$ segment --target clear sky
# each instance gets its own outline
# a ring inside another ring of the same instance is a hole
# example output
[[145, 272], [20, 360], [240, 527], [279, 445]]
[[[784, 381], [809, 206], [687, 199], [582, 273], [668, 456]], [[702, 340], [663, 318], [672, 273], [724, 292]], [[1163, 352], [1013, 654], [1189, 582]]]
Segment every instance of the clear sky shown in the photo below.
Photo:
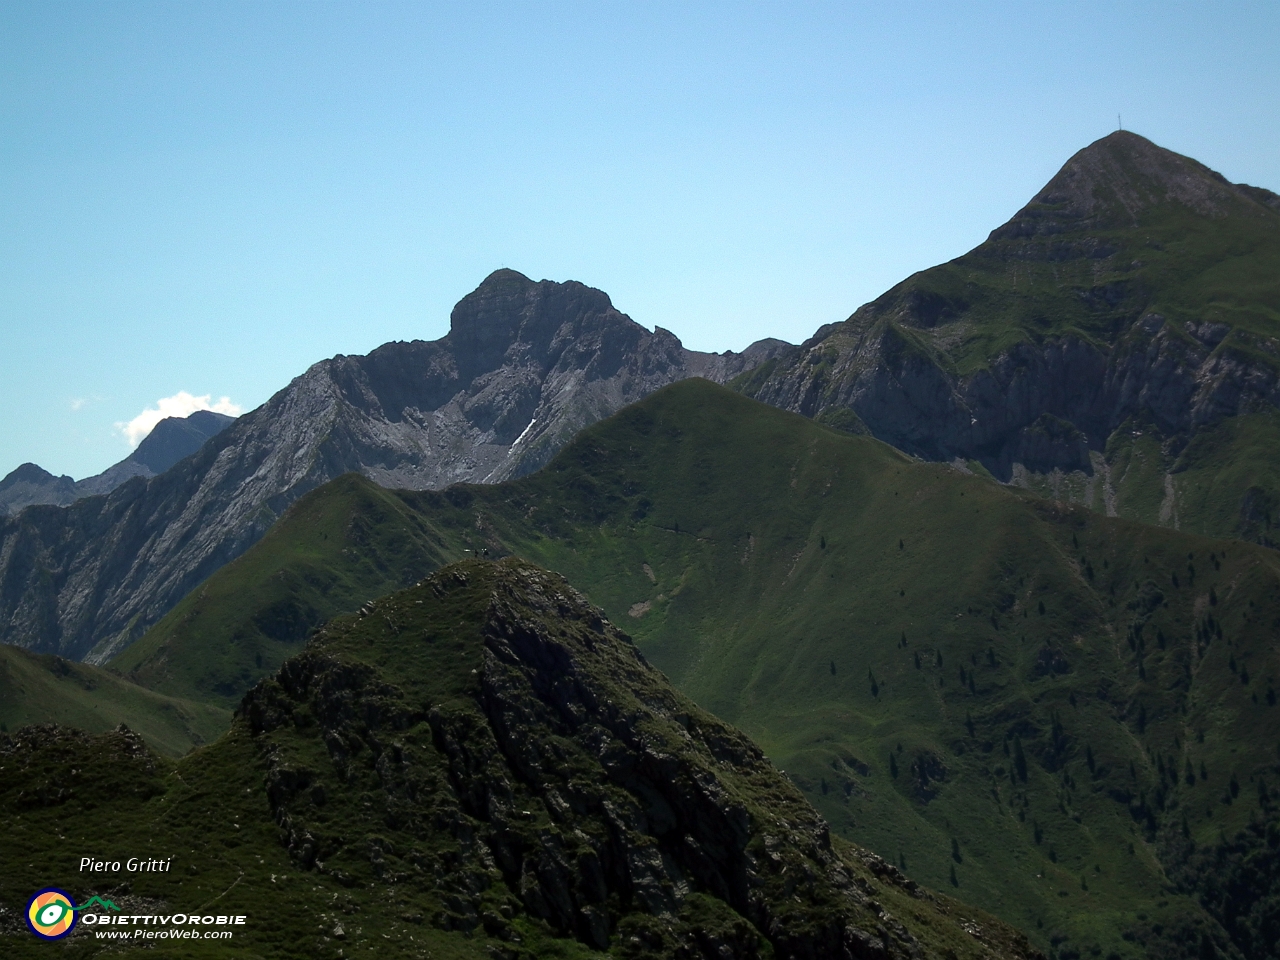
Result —
[[1079, 148], [1123, 125], [1238, 180], [1280, 190], [1280, 3], [662, 3], [40, 2], [0, 0], [0, 477], [25, 460], [81, 479], [124, 457], [159, 400], [188, 394], [227, 409], [252, 409], [320, 358], [447, 332], [450, 307], [497, 267], [600, 287], [638, 323], [669, 328], [697, 350], [739, 349], [765, 335], [798, 342], [913, 272], [964, 253], [1010, 216]]

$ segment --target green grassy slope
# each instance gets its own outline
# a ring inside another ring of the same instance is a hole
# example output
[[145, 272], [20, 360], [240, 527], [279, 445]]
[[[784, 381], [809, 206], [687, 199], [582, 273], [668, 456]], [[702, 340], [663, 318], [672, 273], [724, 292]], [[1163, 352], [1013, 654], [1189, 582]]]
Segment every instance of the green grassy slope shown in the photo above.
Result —
[[[132, 735], [113, 733], [97, 737], [42, 727], [0, 738], [0, 951], [7, 957], [115, 955], [83, 922], [62, 948], [38, 942], [12, 921], [32, 891], [58, 885], [82, 904], [96, 894], [119, 904], [122, 914], [246, 915], [231, 942], [170, 941], [152, 944], [163, 957], [343, 957], [659, 958], [883, 957], [882, 939], [898, 955], [955, 960], [1032, 957], [1025, 938], [987, 915], [910, 883], [891, 866], [828, 835], [816, 814], [749, 741], [681, 696], [560, 579], [517, 561], [469, 561], [326, 627], [301, 655], [252, 692], [228, 735], [174, 763], [155, 758]], [[80, 855], [124, 863], [130, 857], [174, 858], [170, 872], [89, 876], [76, 869]]]
[[[945, 342], [944, 352], [956, 373], [963, 375], [982, 368], [1012, 344], [1072, 335], [1093, 342], [1121, 345], [1135, 319], [1152, 311], [1180, 324], [1205, 321], [1227, 324], [1232, 330], [1216, 349], [1224, 355], [1255, 359], [1274, 367], [1278, 358], [1256, 347], [1255, 337], [1280, 338], [1280, 211], [1224, 191], [1213, 210], [1200, 212], [1163, 197], [1163, 186], [1136, 173], [1132, 180], [1150, 193], [1132, 213], [1110, 198], [1098, 197], [1100, 217], [1063, 216], [1066, 203], [1031, 203], [1014, 223], [1053, 222], [1062, 226], [1035, 236], [1025, 230], [997, 230], [990, 239], [966, 255], [912, 276], [866, 308], [868, 318], [890, 315], [907, 303], [936, 304], [965, 322], [958, 340]], [[1116, 143], [1110, 152], [1123, 163], [1130, 162], [1126, 144]], [[1209, 182], [1215, 174], [1189, 160]]]
[[124, 722], [142, 736], [154, 750], [169, 756], [181, 756], [194, 746], [211, 741], [224, 732], [230, 720], [230, 711], [207, 703], [168, 697], [122, 679], [109, 671], [47, 655], [38, 655], [9, 645], [0, 645], [0, 730], [13, 730], [32, 723], [56, 723], [99, 734]]
[[[121, 947], [95, 939], [92, 927], [81, 923], [71, 937], [57, 945], [39, 942], [26, 930], [21, 911], [32, 893], [47, 886], [59, 887], [81, 903], [99, 895], [118, 905], [124, 915], [172, 914], [245, 915], [249, 919], [230, 942], [170, 941], [146, 944], [164, 958], [298, 958], [353, 956], [488, 958], [489, 943], [414, 925], [389, 917], [384, 891], [350, 890], [336, 881], [300, 870], [281, 843], [264, 788], [266, 765], [260, 746], [240, 726], [176, 763], [155, 757], [136, 738], [115, 732], [94, 736], [59, 731], [20, 737], [20, 746], [0, 742], [0, 823], [0, 856], [7, 867], [0, 875], [0, 954], [13, 958], [117, 956]], [[123, 864], [130, 858], [175, 858], [169, 873], [82, 874], [78, 869], [82, 855]], [[369, 944], [384, 931], [397, 933], [397, 950], [374, 953]], [[394, 905], [405, 913], [412, 906], [403, 898]], [[327, 935], [329, 950], [317, 949]], [[343, 925], [341, 941], [332, 934]]]
[[[1108, 359], [1108, 376], [1088, 374], [1089, 391], [1069, 377], [1053, 389], [1049, 408], [1084, 432], [1115, 478], [1116, 496], [1108, 504], [1125, 517], [1199, 532], [1275, 543], [1272, 522], [1280, 523], [1280, 482], [1274, 444], [1258, 444], [1258, 435], [1276, 438], [1275, 388], [1280, 362], [1280, 201], [1270, 192], [1234, 185], [1190, 158], [1171, 153], [1132, 133], [1119, 131], [1081, 150], [1027, 206], [970, 253], [910, 276], [841, 323], [822, 330], [814, 342], [738, 378], [742, 391], [812, 416], [847, 417], [847, 404], [867, 403], [874, 377], [856, 391], [852, 384], [874, 367], [887, 379], [919, 377], [922, 367], [942, 371], [942, 377], [917, 388], [922, 404], [945, 382], [965, 382], [1002, 363], [1018, 369], [1026, 356], [1065, 342], [1082, 342]], [[1080, 471], [1071, 479], [1033, 473], [1022, 482], [1038, 492], [1070, 498], [1107, 513], [1101, 487]], [[1233, 384], [1191, 415], [1190, 399], [1170, 379], [1203, 370], [1194, 388]], [[905, 411], [872, 407], [882, 418], [876, 433], [889, 439]], [[1007, 396], [1014, 421], [1035, 391], [1017, 384]], [[904, 448], [930, 451], [930, 425], [919, 422]], [[985, 423], [990, 390], [967, 397]], [[1131, 440], [1136, 430], [1144, 435], [1138, 469]], [[1193, 474], [1231, 464], [1211, 482]], [[1163, 508], [1168, 484], [1175, 489], [1176, 509]], [[1240, 411], [1233, 406], [1241, 393], [1253, 397]], [[966, 456], [995, 456], [996, 450], [972, 450]], [[872, 349], [883, 335], [893, 348]], [[1213, 458], [1203, 456], [1206, 441], [1215, 448]], [[1154, 314], [1163, 319], [1150, 326], [1141, 321]]]
[[365, 601], [417, 581], [424, 574], [465, 555], [457, 544], [456, 517], [445, 516], [445, 526], [353, 473], [326, 485], [324, 495], [311, 494], [293, 507], [248, 554], [237, 559], [182, 600], [160, 623], [113, 661], [111, 667], [149, 688], [233, 707], [256, 680], [275, 671], [321, 621], [336, 612], [354, 610]]
[[1022, 472], [1013, 482], [1045, 497], [1079, 503], [1096, 511], [1209, 536], [1229, 535], [1272, 547], [1280, 546], [1280, 458], [1280, 411], [1264, 410], [1226, 419], [1197, 433], [1184, 448], [1170, 447], [1150, 424], [1127, 421], [1111, 435], [1093, 477], [1078, 471], [1051, 475]]
[[[283, 542], [302, 515], [343, 517], [356, 489], [396, 520], [380, 535], [409, 542], [415, 529], [400, 511], [411, 510], [452, 549], [517, 553], [563, 573], [632, 633], [651, 659], [699, 704], [747, 731], [784, 767], [839, 832], [1018, 925], [1066, 957], [1095, 949], [1122, 957], [1178, 955], [1206, 935], [1230, 956], [1226, 935], [1169, 877], [1193, 854], [1275, 816], [1268, 791], [1280, 784], [1280, 707], [1275, 706], [1280, 622], [1280, 556], [1259, 547], [1146, 526], [1039, 499], [938, 464], [918, 463], [873, 440], [849, 436], [694, 380], [673, 386], [587, 431], [539, 474], [497, 487], [453, 488], [447, 495], [382, 492], [355, 477], [313, 493], [278, 529]], [[192, 618], [169, 658], [198, 660], [255, 616], [262, 585], [289, 573], [290, 552], [254, 551], [208, 581], [239, 607]], [[348, 570], [353, 548], [332, 540], [322, 564]], [[1243, 927], [1231, 931], [1243, 945], [1254, 935]], [[306, 601], [324, 610], [317, 591]]]

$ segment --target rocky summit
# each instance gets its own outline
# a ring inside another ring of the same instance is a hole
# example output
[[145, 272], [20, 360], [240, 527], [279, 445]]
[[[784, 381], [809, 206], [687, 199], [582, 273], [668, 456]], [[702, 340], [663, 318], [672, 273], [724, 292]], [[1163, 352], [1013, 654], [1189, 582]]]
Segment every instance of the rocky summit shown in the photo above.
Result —
[[0, 641], [100, 664], [129, 644], [202, 580], [257, 541], [289, 504], [308, 491], [347, 472], [360, 472], [384, 486], [429, 490], [460, 481], [492, 482], [534, 471], [579, 430], [673, 381], [698, 376], [722, 382], [766, 360], [787, 344], [763, 340], [742, 353], [708, 354], [685, 350], [674, 335], [660, 328], [651, 333], [615, 309], [606, 294], [578, 283], [534, 282], [511, 270], [500, 270], [454, 308], [449, 335], [434, 342], [388, 343], [366, 356], [339, 356], [316, 364], [269, 400], [159, 477], [126, 482], [105, 496], [81, 500], [64, 509], [37, 508], [0, 523]]
[[822, 327], [811, 339], [742, 379], [741, 387], [757, 399], [877, 437], [922, 458], [956, 462], [1061, 499], [1080, 500], [1108, 514], [1267, 542], [1273, 521], [1280, 523], [1280, 477], [1271, 458], [1258, 454], [1280, 434], [1280, 197], [1268, 190], [1227, 182], [1219, 173], [1126, 131], [1102, 139], [1077, 153], [1027, 205], [972, 252], [905, 280], [843, 322]]
[[[0, 792], [0, 813], [33, 836], [0, 883], [0, 904], [11, 910], [32, 883], [74, 882], [79, 896], [113, 895], [108, 882], [78, 879], [73, 864], [50, 865], [48, 836], [94, 834], [96, 855], [109, 862], [133, 847], [175, 857], [174, 872], [135, 876], [126, 892], [166, 912], [219, 895], [218, 912], [249, 915], [236, 940], [243, 950], [274, 956], [598, 956], [724, 960], [770, 957], [816, 960], [1035, 957], [1027, 939], [996, 919], [921, 887], [882, 859], [832, 837], [824, 821], [750, 740], [677, 693], [618, 629], [560, 578], [520, 560], [463, 562], [330, 624], [295, 658], [248, 694], [227, 737], [168, 768], [123, 731], [100, 739], [33, 729], [0, 741], [0, 762], [10, 771]], [[109, 798], [93, 793], [110, 776], [116, 788]], [[22, 842], [10, 832], [0, 851]], [[82, 815], [93, 804], [93, 826]]]

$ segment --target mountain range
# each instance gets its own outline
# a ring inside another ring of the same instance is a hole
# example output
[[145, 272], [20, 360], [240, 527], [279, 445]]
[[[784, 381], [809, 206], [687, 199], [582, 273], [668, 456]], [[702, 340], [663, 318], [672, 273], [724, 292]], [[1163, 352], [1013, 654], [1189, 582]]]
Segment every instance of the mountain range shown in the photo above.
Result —
[[0, 525], [0, 640], [101, 664], [134, 640], [204, 578], [255, 542], [297, 496], [350, 470], [385, 486], [435, 490], [454, 482], [495, 482], [535, 470], [579, 430], [667, 383], [698, 375], [845, 430], [869, 432], [912, 455], [944, 462], [1111, 515], [1269, 544], [1280, 515], [1280, 393], [1280, 198], [1264, 189], [1230, 183], [1209, 169], [1130, 133], [1116, 133], [1083, 149], [1020, 211], [982, 245], [958, 259], [915, 275], [838, 324], [826, 325], [800, 347], [764, 340], [737, 355], [690, 352], [661, 327], [651, 333], [614, 309], [606, 294], [577, 283], [534, 282], [508, 269], [494, 273], [452, 311], [450, 334], [438, 341], [387, 344], [365, 357], [337, 357], [317, 364], [190, 459], [141, 486], [126, 485], [58, 512], [17, 516]]
[[104, 497], [85, 498], [65, 508], [34, 507], [0, 523], [0, 641], [100, 664], [132, 642], [197, 584], [259, 539], [289, 504], [308, 491], [351, 470], [382, 484], [423, 490], [465, 480], [491, 482], [535, 470], [583, 427], [675, 380], [699, 375], [723, 382], [785, 348], [781, 341], [761, 341], [741, 353], [708, 354], [684, 349], [675, 336], [660, 328], [651, 333], [615, 309], [606, 294], [578, 283], [534, 282], [511, 270], [500, 270], [454, 307], [449, 334], [440, 340], [386, 344], [364, 357], [340, 356], [321, 362], [160, 476], [124, 484]]
[[[251, 945], [273, 955], [390, 950], [363, 930], [377, 909], [403, 955], [591, 956], [1006, 956], [1277, 960], [1280, 937], [1280, 651], [1280, 561], [1272, 538], [1280, 499], [1280, 199], [1124, 132], [1082, 149], [1033, 200], [971, 253], [916, 275], [799, 346], [764, 340], [740, 354], [697, 354], [619, 314], [601, 291], [498, 271], [455, 307], [448, 336], [324, 361], [167, 470], [64, 506], [35, 505], [0, 523], [0, 639], [29, 648], [0, 656], [4, 726], [44, 719], [104, 732], [122, 718], [144, 735], [27, 727], [0, 742], [7, 863], [29, 856], [27, 872], [0, 879], [0, 938], [20, 886], [56, 869], [56, 844], [96, 803], [196, 858], [187, 877], [113, 892], [169, 905], [186, 892], [248, 905], [270, 888], [279, 913]], [[993, 919], [914, 885], [908, 874], [1026, 931], [1031, 946]], [[128, 826], [112, 842], [141, 844]]]
[[1196, 958], [1205, 939], [1221, 957], [1271, 958], [1269, 932], [1279, 921], [1280, 849], [1268, 846], [1280, 776], [1280, 659], [1273, 639], [1280, 628], [1280, 557], [1267, 548], [1111, 518], [935, 464], [918, 462], [871, 438], [848, 435], [699, 380], [668, 387], [584, 432], [541, 472], [499, 485], [457, 485], [443, 492], [386, 491], [352, 474], [300, 500], [260, 543], [220, 571], [110, 665], [126, 678], [170, 697], [231, 705], [333, 616], [358, 609], [372, 616], [380, 597], [459, 557], [514, 554], [559, 571], [630, 632], [645, 655], [694, 701], [749, 733], [806, 794], [834, 830], [937, 888], [947, 888], [1030, 933], [1064, 960], [1077, 956]]
[[68, 476], [55, 476], [34, 463], [24, 463], [0, 480], [0, 514], [16, 514], [30, 505], [52, 505], [65, 506], [85, 497], [109, 493], [133, 477], [149, 478], [159, 475], [200, 448], [204, 442], [226, 428], [235, 418], [208, 410], [196, 412], [186, 417], [169, 417], [160, 421], [128, 457], [99, 474], [77, 482]]

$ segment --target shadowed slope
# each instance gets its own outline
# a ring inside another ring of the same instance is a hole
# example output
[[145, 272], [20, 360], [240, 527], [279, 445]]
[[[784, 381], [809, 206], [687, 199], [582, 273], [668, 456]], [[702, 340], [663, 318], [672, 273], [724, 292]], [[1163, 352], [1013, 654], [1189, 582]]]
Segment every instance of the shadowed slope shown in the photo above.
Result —
[[207, 703], [171, 698], [127, 681], [105, 670], [73, 662], [51, 655], [39, 655], [7, 645], [0, 645], [0, 729], [13, 730], [25, 725], [52, 722], [98, 734], [125, 722], [145, 738], [151, 748], [167, 756], [181, 756], [196, 745], [215, 739], [223, 733], [230, 720], [230, 711]]
[[[855, 960], [896, 956], [927, 958], [1033, 957], [1025, 938], [993, 918], [921, 888], [881, 859], [830, 837], [823, 820], [750, 741], [676, 693], [617, 629], [558, 577], [516, 560], [461, 563], [323, 629], [300, 655], [246, 697], [231, 734], [168, 771], [125, 742], [103, 742], [100, 761], [73, 778], [85, 739], [45, 728], [0, 741], [0, 761], [15, 771], [0, 794], [3, 821], [50, 834], [80, 836], [84, 805], [106, 802], [95, 818], [96, 851], [106, 858], [147, 845], [177, 852], [179, 872], [138, 877], [129, 893], [169, 906], [218, 894], [218, 909], [251, 917], [237, 936], [237, 948], [281, 957], [336, 953], [332, 913], [346, 914], [342, 951], [347, 956], [415, 956], [425, 948], [516, 958], [584, 955], [582, 945], [633, 958]], [[53, 847], [36, 836], [0, 882], [0, 902], [11, 908], [32, 884], [74, 881], [82, 900], [87, 882], [47, 858]], [[92, 787], [112, 776], [120, 783], [112, 796], [98, 797]]]
[[948, 886], [1050, 942], [1127, 957], [1174, 957], [1205, 935], [1231, 955], [1221, 899], [1169, 893], [1168, 876], [1188, 854], [1184, 840], [1210, 847], [1276, 812], [1260, 785], [1278, 782], [1275, 630], [1280, 623], [1280, 566], [1273, 551], [1113, 519], [1043, 500], [937, 464], [916, 463], [876, 440], [849, 436], [695, 380], [668, 388], [584, 433], [539, 474], [493, 487], [455, 487], [444, 493], [393, 493], [352, 477], [315, 492], [284, 519], [269, 541], [217, 576], [115, 664], [141, 681], [187, 697], [211, 690], [183, 679], [215, 674], [233, 636], [254, 637], [261, 612], [278, 602], [276, 583], [289, 583], [317, 621], [338, 611], [286, 547], [295, 542], [306, 567], [330, 571], [372, 599], [408, 572], [378, 568], [396, 543], [418, 576], [432, 563], [412, 545], [430, 540], [443, 555], [515, 552], [564, 573], [632, 633], [650, 658], [703, 707], [746, 729], [794, 778], [837, 831], [905, 864], [928, 883]]
[[108, 493], [133, 477], [149, 478], [163, 472], [184, 458], [194, 453], [211, 437], [218, 433], [233, 421], [232, 417], [205, 410], [196, 412], [185, 418], [171, 417], [163, 419], [128, 457], [99, 474], [76, 482], [67, 476], [55, 477], [33, 463], [23, 464], [0, 481], [0, 515], [18, 513], [30, 505], [52, 505], [65, 506], [85, 497]]

